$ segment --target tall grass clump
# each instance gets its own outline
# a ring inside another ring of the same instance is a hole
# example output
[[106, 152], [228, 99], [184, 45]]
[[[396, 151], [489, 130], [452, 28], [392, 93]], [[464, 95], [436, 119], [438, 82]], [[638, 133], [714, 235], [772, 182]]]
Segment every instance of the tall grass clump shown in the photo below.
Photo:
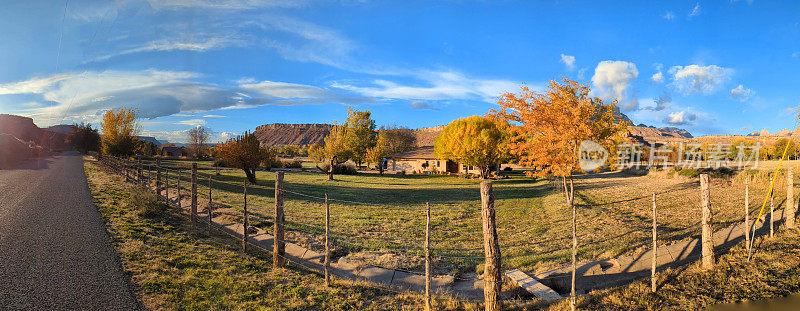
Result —
[[136, 211], [139, 216], [149, 218], [156, 218], [162, 216], [166, 210], [166, 205], [158, 196], [140, 187], [134, 187], [131, 191], [131, 197], [129, 203], [132, 208]]

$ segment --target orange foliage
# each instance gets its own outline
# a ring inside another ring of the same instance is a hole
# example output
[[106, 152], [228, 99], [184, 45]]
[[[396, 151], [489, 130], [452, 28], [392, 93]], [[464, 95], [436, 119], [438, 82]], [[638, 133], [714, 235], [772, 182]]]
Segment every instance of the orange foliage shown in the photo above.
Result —
[[580, 84], [564, 77], [561, 82], [551, 80], [547, 91], [540, 95], [523, 85], [519, 94], [509, 93], [502, 94], [498, 103], [501, 109], [490, 111], [489, 116], [505, 120], [512, 124], [512, 138], [509, 146], [511, 153], [519, 158], [520, 165], [535, 168], [534, 176], [545, 177], [549, 175], [566, 177], [578, 170], [578, 147], [583, 140], [591, 140], [607, 146], [612, 143], [612, 138], [625, 133], [628, 124], [615, 115], [616, 101], [604, 105], [600, 98], [589, 98], [590, 90], [588, 86]]

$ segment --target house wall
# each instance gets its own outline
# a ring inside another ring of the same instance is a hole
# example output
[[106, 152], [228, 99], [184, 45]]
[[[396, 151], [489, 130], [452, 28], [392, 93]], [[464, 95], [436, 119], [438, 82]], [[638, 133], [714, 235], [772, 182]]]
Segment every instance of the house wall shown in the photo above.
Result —
[[[397, 172], [404, 171], [410, 174], [418, 174], [426, 172], [444, 172], [446, 169], [446, 161], [442, 160], [434, 160], [412, 159], [390, 159], [388, 165], [388, 170]], [[428, 167], [423, 167], [423, 163], [428, 163]]]

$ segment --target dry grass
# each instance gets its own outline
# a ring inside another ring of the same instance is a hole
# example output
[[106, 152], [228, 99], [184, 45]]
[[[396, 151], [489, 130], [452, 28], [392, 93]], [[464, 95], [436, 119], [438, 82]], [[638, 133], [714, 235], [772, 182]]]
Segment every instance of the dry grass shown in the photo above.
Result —
[[[392, 264], [408, 269], [422, 271], [418, 260], [424, 235], [424, 204], [430, 202], [432, 210], [433, 246], [438, 273], [472, 274], [483, 261], [480, 216], [479, 181], [451, 176], [409, 176], [365, 174], [351, 176], [341, 175], [328, 182], [325, 175], [313, 172], [286, 172], [285, 189], [314, 197], [286, 193], [286, 213], [289, 229], [298, 232], [296, 242], [312, 248], [319, 247], [318, 237], [324, 230], [324, 205], [321, 199], [327, 193], [332, 200], [332, 228], [338, 256], [345, 256], [378, 265], [389, 261], [381, 253], [394, 254], [400, 262]], [[667, 192], [657, 196], [661, 243], [666, 244], [695, 237], [700, 233], [699, 183], [696, 178], [688, 178], [669, 170], [643, 175], [616, 173], [576, 177], [577, 202], [592, 205], [579, 208], [579, 256], [583, 261], [596, 260], [637, 253], [649, 247], [652, 192]], [[571, 238], [570, 228], [571, 218], [558, 187], [548, 180], [532, 179], [520, 174], [509, 174], [508, 178], [494, 181], [499, 239], [505, 267], [516, 267], [532, 272], [540, 272], [565, 264], [569, 258]], [[711, 198], [716, 230], [743, 220], [744, 196], [744, 173], [732, 176], [712, 176]], [[241, 217], [243, 172], [236, 170], [223, 170], [217, 177], [206, 163], [200, 163], [201, 182], [199, 189], [201, 206], [207, 202], [207, 175], [214, 176], [214, 201], [225, 206], [231, 217]], [[259, 184], [248, 189], [249, 210], [263, 219], [253, 223], [265, 227], [271, 226], [274, 201], [274, 173], [258, 171]], [[769, 179], [764, 171], [751, 171], [751, 212], [754, 218], [765, 196]], [[781, 174], [776, 183], [776, 208], [781, 208], [785, 197], [785, 178]], [[188, 174], [183, 174], [183, 192], [188, 194]], [[188, 167], [189, 162], [165, 162], [165, 164]]]
[[[185, 216], [172, 208], [158, 216], [143, 217], [131, 199], [134, 193], [139, 193], [135, 186], [124, 183], [120, 177], [106, 172], [96, 164], [87, 161], [85, 165], [87, 177], [97, 206], [104, 218], [113, 243], [133, 284], [137, 296], [148, 310], [279, 310], [285, 309], [326, 310], [421, 310], [422, 298], [419, 294], [393, 291], [363, 282], [336, 280], [333, 287], [327, 288], [318, 274], [293, 265], [286, 269], [271, 269], [271, 256], [254, 250], [245, 255], [241, 253], [237, 242], [225, 235], [215, 233], [209, 236], [192, 228]], [[477, 304], [461, 303], [443, 296], [435, 303], [439, 310], [476, 310]]]
[[[800, 293], [800, 235], [797, 230], [786, 230], [779, 233], [775, 238], [757, 239], [755, 252], [750, 263], [746, 263], [747, 253], [746, 248], [742, 245], [735, 247], [728, 253], [719, 257], [715, 269], [703, 272], [696, 263], [679, 269], [671, 269], [658, 274], [658, 289], [656, 293], [650, 293], [649, 280], [639, 281], [621, 288], [591, 292], [578, 298], [578, 308], [582, 310], [702, 310], [712, 305], [766, 300]], [[549, 310], [570, 310], [567, 301], [563, 301], [549, 307]], [[794, 310], [796, 306], [784, 309], [785, 308], [755, 308], [747, 310]], [[744, 306], [740, 305], [734, 310], [745, 310]], [[783, 298], [788, 302], [793, 301], [788, 298]]]

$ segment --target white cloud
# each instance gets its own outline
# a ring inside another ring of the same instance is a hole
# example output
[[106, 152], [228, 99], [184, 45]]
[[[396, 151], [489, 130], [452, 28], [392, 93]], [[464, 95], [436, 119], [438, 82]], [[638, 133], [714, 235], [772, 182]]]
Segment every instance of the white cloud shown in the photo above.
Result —
[[376, 80], [372, 81], [373, 86], [357, 86], [343, 82], [334, 82], [331, 86], [337, 88], [351, 91], [369, 97], [392, 99], [421, 100], [429, 100], [470, 99], [494, 102], [502, 93], [515, 91], [519, 84], [508, 80], [494, 79], [481, 79], [469, 77], [455, 71], [421, 71], [415, 76], [429, 85], [425, 86], [405, 85], [385, 80]]
[[239, 135], [238, 134], [231, 132], [222, 132], [218, 135], [219, 137], [219, 141], [223, 141], [223, 142], [235, 137]]
[[701, 12], [701, 8], [699, 3], [696, 3], [696, 4], [689, 13], [688, 15], [690, 18], [699, 15]]
[[2, 85], [3, 95], [24, 94], [37, 96], [49, 105], [28, 110], [27, 115], [44, 125], [63, 122], [96, 121], [105, 110], [121, 107], [137, 108], [141, 117], [148, 119], [185, 112], [208, 111], [238, 104], [232, 97], [236, 93], [213, 84], [196, 81], [202, 76], [196, 73], [152, 70], [141, 71], [108, 71], [98, 72], [88, 71], [81, 73], [66, 73], [43, 79], [35, 79]]
[[672, 20], [676, 17], [675, 16], [671, 11], [670, 13], [669, 11], [665, 13], [662, 17], [667, 20]]
[[794, 52], [790, 55], [794, 58], [798, 58], [796, 57], [800, 56], [800, 52]]
[[708, 94], [714, 93], [721, 84], [729, 79], [733, 72], [732, 69], [721, 67], [714, 65], [704, 66], [692, 65], [686, 66], [674, 66], [670, 68], [669, 73], [673, 75], [673, 80], [672, 85], [685, 94], [697, 93]]
[[683, 110], [685, 111], [681, 111], [670, 113], [664, 120], [664, 122], [673, 125], [684, 125], [689, 124], [696, 120], [698, 116], [696, 114]]
[[206, 121], [202, 119], [191, 119], [189, 120], [184, 120], [177, 122], [178, 124], [187, 125], [195, 127], [198, 126], [202, 126], [206, 124]]
[[211, 114], [213, 115], [204, 115], [203, 118], [227, 118], [227, 116], [219, 115], [215, 115]]
[[735, 88], [730, 90], [730, 94], [731, 98], [744, 102], [748, 101], [750, 98], [754, 93], [751, 89], [747, 88], [745, 88], [740, 84]]
[[561, 53], [561, 58], [560, 62], [565, 64], [568, 70], [574, 70], [576, 66], [575, 65], [575, 57], [573, 56], [562, 54]]
[[23, 81], [3, 84], [0, 84], [0, 95], [35, 93], [40, 93], [46, 88], [57, 82], [70, 78], [70, 74], [58, 74], [49, 77], [41, 78], [35, 78]]
[[601, 61], [596, 67], [594, 76], [592, 78], [592, 83], [605, 98], [612, 99], [616, 98], [621, 101], [625, 96], [626, 91], [634, 79], [638, 77], [638, 71], [634, 63], [622, 61]]
[[659, 71], [651, 76], [651, 80], [656, 83], [662, 83], [664, 80], [663, 73]]

